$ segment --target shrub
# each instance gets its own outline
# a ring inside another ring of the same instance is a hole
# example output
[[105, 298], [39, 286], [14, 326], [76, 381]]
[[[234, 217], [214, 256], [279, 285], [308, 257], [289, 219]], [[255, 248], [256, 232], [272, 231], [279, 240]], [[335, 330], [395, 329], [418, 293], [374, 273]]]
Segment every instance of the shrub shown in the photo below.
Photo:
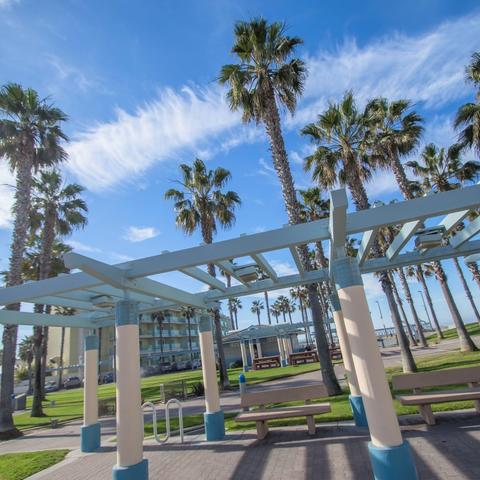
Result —
[[205, 388], [203, 382], [199, 382], [192, 385], [192, 394], [197, 397], [204, 396], [205, 392]]

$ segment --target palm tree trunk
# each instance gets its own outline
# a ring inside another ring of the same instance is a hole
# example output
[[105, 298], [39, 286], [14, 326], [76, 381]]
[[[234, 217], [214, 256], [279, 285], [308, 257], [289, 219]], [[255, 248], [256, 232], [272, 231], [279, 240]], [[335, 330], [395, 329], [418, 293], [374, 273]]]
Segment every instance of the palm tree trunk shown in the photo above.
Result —
[[238, 315], [237, 308], [235, 308], [234, 312], [235, 318], [235, 322], [236, 330], [240, 329], [239, 328], [238, 323]]
[[477, 264], [475, 263], [468, 263], [467, 265], [469, 269], [472, 274], [473, 278], [477, 284], [477, 285], [480, 289], [480, 272]]
[[290, 311], [286, 312], [288, 313], [289, 319], [290, 324], [293, 324], [291, 313]]
[[[281, 128], [281, 124], [273, 87], [269, 84], [269, 90], [265, 95], [266, 105], [264, 122], [272, 153], [274, 168], [279, 179], [283, 198], [289, 221], [293, 225], [302, 223], [293, 177], [291, 172]], [[342, 392], [334, 371], [328, 348], [326, 337], [321, 320], [321, 311], [315, 285], [308, 285], [310, 307], [311, 309], [317, 343], [317, 349], [320, 361], [323, 381], [330, 395], [340, 394]], [[312, 269], [307, 245], [297, 247], [303, 266], [307, 272]]]
[[299, 295], [298, 298], [300, 306], [300, 309], [302, 320], [303, 325], [304, 323], [306, 342], [308, 346], [310, 344], [309, 339], [309, 337], [307, 329], [307, 325], [305, 321], [305, 315], [303, 301], [301, 297], [301, 295]]
[[419, 319], [417, 311], [412, 298], [410, 289], [406, 278], [403, 269], [399, 268], [397, 270], [402, 286], [404, 290], [406, 300], [410, 307], [411, 312], [416, 326], [420, 343], [422, 347], [429, 347], [425, 337], [422, 326]]
[[102, 338], [103, 328], [99, 327], [101, 328], [98, 328], [98, 375], [102, 374], [101, 373], [102, 355]]
[[[42, 350], [41, 373], [41, 392], [42, 400], [45, 400], [46, 397], [45, 390], [46, 370], [47, 368], [48, 344], [49, 326], [44, 326], [42, 336]], [[49, 313], [45, 312], [47, 314]]]
[[58, 386], [59, 390], [62, 384], [63, 373], [64, 355], [65, 334], [66, 332], [65, 327], [61, 327], [61, 332], [60, 353], [59, 365], [58, 382]]
[[465, 277], [457, 258], [455, 257], [451, 259], [453, 260], [453, 261], [459, 276], [460, 280], [465, 291], [467, 297], [471, 305], [478, 323], [480, 323], [480, 315], [476, 305], [473, 299], [470, 288], [469, 288], [465, 279]]
[[461, 317], [457, 306], [454, 300], [449, 287], [448, 284], [446, 275], [440, 262], [432, 262], [432, 263], [436, 276], [440, 283], [441, 288], [455, 325], [460, 342], [460, 347], [461, 351], [476, 351], [478, 350], [471, 338], [465, 326]]
[[192, 366], [192, 370], [193, 368], [193, 351], [192, 347], [191, 328], [191, 320], [189, 315], [187, 315], [187, 319], [188, 337], [189, 347], [190, 355], [190, 359]]
[[269, 326], [270, 325], [272, 324], [271, 320], [271, 316], [269, 304], [269, 300], [268, 291], [265, 291], [264, 294], [265, 301], [266, 305], [266, 309], [268, 321]]
[[257, 311], [257, 318], [258, 324], [260, 327], [261, 322], [260, 321], [260, 311]]
[[[228, 304], [229, 315], [233, 331], [234, 329], [235, 331], [235, 324], [233, 315], [233, 311], [232, 306], [231, 299], [229, 299], [227, 300]], [[227, 289], [231, 287], [231, 276], [228, 274], [226, 274], [227, 285]]]
[[[393, 293], [401, 314], [403, 323], [407, 329], [408, 338], [410, 342], [410, 346], [417, 346], [417, 343], [412, 331], [406, 315], [405, 311], [403, 307], [403, 303], [398, 292], [397, 286], [392, 275], [391, 280]], [[402, 325], [402, 330], [404, 331]]]
[[[32, 171], [33, 159], [33, 144], [23, 141], [24, 151], [20, 153], [21, 159], [17, 167], [14, 211], [15, 215], [11, 245], [11, 253], [7, 286], [14, 286], [22, 283], [22, 263], [29, 226], [31, 203]], [[3, 352], [2, 357], [2, 371], [0, 391], [0, 439], [8, 439], [21, 435], [20, 431], [14, 426], [12, 404], [11, 398], [14, 391], [14, 379], [18, 325], [5, 325], [2, 337]], [[20, 302], [6, 306], [6, 310], [20, 311]]]
[[419, 264], [416, 268], [417, 276], [418, 279], [422, 285], [423, 290], [425, 294], [429, 308], [435, 327], [436, 333], [439, 339], [443, 339], [444, 337], [443, 333], [440, 326], [433, 304], [431, 297], [422, 268]]
[[283, 311], [282, 312], [284, 323], [287, 323], [286, 317], [285, 313], [287, 312]]
[[[34, 383], [32, 404], [31, 411], [31, 417], [43, 417], [44, 415], [42, 407], [42, 384], [41, 386], [42, 376], [41, 372], [42, 352], [43, 328], [40, 326], [34, 326]], [[42, 306], [36, 305], [35, 309], [38, 313], [43, 310]]]
[[30, 395], [32, 392], [32, 386], [33, 388], [32, 381], [32, 361], [30, 361], [27, 363], [28, 375], [28, 386], [27, 395]]

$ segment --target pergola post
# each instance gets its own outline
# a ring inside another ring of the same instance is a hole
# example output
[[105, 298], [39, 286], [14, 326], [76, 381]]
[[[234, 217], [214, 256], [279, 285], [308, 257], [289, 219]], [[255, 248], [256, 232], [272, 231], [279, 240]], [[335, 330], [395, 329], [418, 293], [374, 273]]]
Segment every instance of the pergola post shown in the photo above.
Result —
[[259, 339], [256, 340], [257, 350], [258, 358], [262, 358], [263, 356], [261, 345], [261, 340]]
[[95, 451], [100, 447], [101, 433], [100, 423], [98, 421], [98, 401], [97, 397], [98, 379], [98, 335], [89, 335], [84, 337], [84, 420], [81, 429], [81, 452], [91, 452]]
[[217, 380], [216, 366], [212, 328], [212, 321], [210, 316], [206, 314], [201, 314], [198, 326], [202, 365], [203, 380], [205, 389], [205, 402], [206, 410], [204, 414], [205, 435], [207, 441], [214, 441], [223, 439], [225, 435], [225, 429], [224, 414], [221, 409], [219, 391]]
[[365, 410], [371, 437], [369, 445], [369, 452], [374, 474], [376, 480], [386, 480], [417, 479], [416, 467], [407, 441], [403, 440], [385, 373], [384, 367], [378, 347], [360, 272], [358, 262], [349, 256], [332, 261], [332, 269], [344, 318], [346, 332], [351, 349], [354, 366], [357, 376], [360, 392], [363, 398]]
[[280, 362], [282, 367], [286, 366], [285, 354], [283, 346], [283, 341], [282, 337], [278, 336], [277, 337], [277, 341], [279, 352], [280, 358]]
[[289, 355], [291, 352], [291, 348], [288, 336], [286, 336], [282, 338], [285, 355], [286, 362], [288, 363]]
[[252, 368], [253, 368], [255, 356], [254, 348], [253, 343], [253, 339], [250, 338], [249, 341], [249, 349], [251, 360], [251, 364]]
[[240, 346], [242, 362], [243, 370], [244, 372], [248, 371], [248, 360], [245, 343], [244, 339], [240, 339]]
[[349, 400], [354, 418], [355, 423], [357, 427], [368, 427], [362, 396], [361, 396], [349, 341], [346, 330], [343, 315], [338, 296], [335, 291], [330, 297], [330, 301], [332, 308], [334, 322], [336, 327], [336, 331], [343, 359], [343, 362], [350, 391]]
[[143, 413], [141, 407], [139, 333], [138, 303], [130, 300], [117, 301], [115, 312], [116, 338], [116, 397], [117, 401], [116, 412], [117, 434], [117, 464], [113, 470], [113, 480], [148, 480], [148, 461], [143, 458], [143, 440], [144, 436]]

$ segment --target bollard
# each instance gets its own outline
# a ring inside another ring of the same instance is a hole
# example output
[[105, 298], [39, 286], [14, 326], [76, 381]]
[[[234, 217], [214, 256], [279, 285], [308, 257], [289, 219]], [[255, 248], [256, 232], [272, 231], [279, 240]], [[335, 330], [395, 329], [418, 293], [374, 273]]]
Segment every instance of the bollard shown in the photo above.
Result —
[[[239, 377], [239, 387], [240, 395], [242, 395], [247, 392], [247, 387], [246, 378], [244, 374], [240, 374]], [[245, 407], [241, 410], [244, 411], [249, 411], [248, 407]]]

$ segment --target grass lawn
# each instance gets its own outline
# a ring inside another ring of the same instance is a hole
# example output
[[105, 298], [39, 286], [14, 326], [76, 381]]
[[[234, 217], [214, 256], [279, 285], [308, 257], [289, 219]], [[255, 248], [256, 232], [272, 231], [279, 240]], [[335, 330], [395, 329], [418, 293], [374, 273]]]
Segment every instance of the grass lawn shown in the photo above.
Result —
[[[473, 323], [466, 324], [467, 331], [468, 331], [470, 335], [480, 335], [480, 324], [477, 322]], [[445, 339], [455, 339], [459, 337], [455, 328], [451, 328], [449, 329], [443, 330], [444, 338]], [[434, 340], [438, 339], [436, 334], [432, 334], [426, 338], [430, 340]]]
[[[452, 352], [445, 354], [437, 354], [416, 359], [419, 371], [429, 371], [480, 365], [480, 352], [463, 353], [459, 352]], [[352, 416], [348, 398], [348, 391], [345, 390], [342, 395], [321, 399], [317, 402], [331, 402], [331, 413], [315, 416], [317, 422], [325, 422], [351, 420]], [[433, 412], [458, 410], [473, 407], [473, 402], [464, 401], [432, 405]], [[238, 424], [234, 421], [235, 413], [225, 414], [227, 430], [234, 430], [255, 429], [255, 422]], [[293, 418], [268, 422], [272, 426], [289, 426], [306, 424], [306, 418]], [[398, 415], [419, 413], [415, 406], [403, 406], [395, 400], [395, 408]], [[194, 415], [183, 418], [185, 427], [203, 424], [203, 415]], [[392, 375], [402, 372], [401, 367], [386, 368], [387, 376], [390, 382]], [[145, 424], [145, 432], [146, 436], [152, 435], [152, 423]], [[163, 433], [165, 429], [165, 422], [161, 419], [158, 423], [158, 431]], [[172, 418], [172, 430], [178, 428], [178, 422], [176, 418]], [[292, 402], [284, 405], [295, 405], [303, 402]], [[441, 387], [442, 391], [447, 388]]]
[[[45, 417], [32, 418], [28, 412], [14, 416], [15, 426], [21, 430], [38, 426], [49, 425], [53, 418], [60, 422], [83, 417], [83, 389], [73, 389], [65, 391], [54, 392], [47, 395], [47, 399], [43, 404]], [[202, 381], [202, 373], [200, 369], [165, 374], [142, 379], [141, 386], [142, 395], [145, 401], [158, 401], [160, 397], [160, 384], [173, 381], [184, 380], [188, 387]], [[264, 382], [284, 377], [296, 375], [319, 369], [319, 363], [296, 366], [289, 366], [284, 368], [268, 369], [256, 371], [250, 371], [246, 373], [247, 383], [252, 384]], [[115, 395], [115, 384], [99, 385], [98, 392], [99, 399], [113, 399]], [[238, 377], [243, 369], [229, 369], [229, 376], [232, 387], [238, 387]], [[27, 402], [27, 408], [31, 407], [31, 396]], [[55, 406], [50, 405], [55, 400]]]
[[48, 450], [46, 451], [19, 453], [15, 453], [0, 455], [0, 480], [22, 480], [55, 464], [63, 460], [70, 450]]

